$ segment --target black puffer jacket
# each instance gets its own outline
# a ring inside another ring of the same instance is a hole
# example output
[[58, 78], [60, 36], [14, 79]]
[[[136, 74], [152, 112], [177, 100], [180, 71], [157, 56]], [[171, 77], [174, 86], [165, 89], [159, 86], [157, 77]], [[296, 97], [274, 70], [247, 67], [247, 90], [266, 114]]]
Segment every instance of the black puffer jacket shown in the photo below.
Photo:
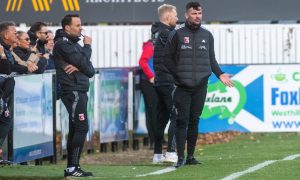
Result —
[[[90, 60], [92, 51], [91, 46], [86, 44], [83, 47], [78, 44], [79, 38], [77, 37], [71, 37], [67, 34], [61, 29], [56, 31], [55, 39], [55, 44], [53, 52], [54, 61], [58, 80], [60, 83], [62, 92], [67, 91], [76, 91], [87, 92], [89, 89], [89, 78], [93, 77], [95, 73], [94, 68]], [[79, 69], [79, 71], [76, 71], [71, 74], [67, 74], [63, 69], [69, 64], [73, 65]]]
[[182, 87], [187, 88], [196, 88], [202, 86], [203, 84], [207, 84], [208, 79], [212, 72], [218, 77], [223, 73], [220, 68], [217, 62], [215, 57], [214, 46], [214, 40], [212, 34], [207, 30], [199, 26], [198, 27], [192, 26], [186, 23], [171, 33], [168, 41], [166, 45], [166, 55], [167, 59], [165, 63], [173, 75], [175, 79], [175, 84]]
[[174, 84], [174, 81], [172, 76], [169, 71], [165, 66], [163, 62], [164, 62], [165, 58], [164, 48], [170, 33], [174, 28], [166, 25], [160, 22], [153, 24], [151, 29], [153, 42], [154, 42], [154, 48], [153, 63], [155, 74], [155, 84], [156, 86], [165, 85], [169, 85]]

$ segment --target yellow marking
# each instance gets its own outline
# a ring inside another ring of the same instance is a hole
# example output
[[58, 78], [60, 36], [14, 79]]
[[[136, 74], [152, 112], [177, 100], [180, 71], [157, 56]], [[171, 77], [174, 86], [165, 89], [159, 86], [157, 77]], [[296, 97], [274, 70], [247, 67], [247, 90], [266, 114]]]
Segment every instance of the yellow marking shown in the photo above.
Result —
[[48, 3], [48, 0], [44, 0], [44, 3], [46, 11], [50, 11], [50, 7]]
[[74, 2], [75, 7], [76, 11], [80, 11], [80, 7], [78, 1], [79, 0], [73, 0]]
[[17, 0], [14, 0], [13, 4], [12, 5], [11, 11], [13, 12], [14, 11], [16, 6]]
[[17, 9], [18, 13], [20, 10], [22, 5], [22, 1], [24, 0], [19, 0], [19, 3]]
[[35, 11], [39, 11], [38, 7], [37, 2], [36, 0], [32, 0], [32, 3]]
[[44, 11], [44, 8], [42, 0], [37, 0], [39, 6], [39, 10], [42, 11]]
[[10, 7], [11, 1], [12, 0], [8, 0], [8, 2], [6, 8], [6, 12], [8, 12]]
[[70, 11], [74, 11], [74, 8], [72, 0], [68, 0], [69, 8], [70, 6]]
[[62, 0], [63, 6], [65, 11], [68, 11], [69, 10], [66, 0]]

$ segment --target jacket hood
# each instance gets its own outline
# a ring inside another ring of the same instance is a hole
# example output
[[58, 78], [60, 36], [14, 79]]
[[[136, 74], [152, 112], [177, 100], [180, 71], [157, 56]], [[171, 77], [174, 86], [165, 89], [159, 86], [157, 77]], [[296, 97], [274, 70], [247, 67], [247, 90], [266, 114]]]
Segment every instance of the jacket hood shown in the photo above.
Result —
[[151, 28], [151, 33], [154, 34], [164, 29], [166, 29], [173, 30], [174, 28], [165, 24], [164, 24], [160, 22], [157, 22], [153, 24]]
[[80, 39], [79, 37], [73, 37], [68, 34], [62, 29], [58, 29], [55, 34], [54, 40], [55, 42], [59, 39], [64, 38], [64, 37], [75, 43], [76, 43], [81, 40]]

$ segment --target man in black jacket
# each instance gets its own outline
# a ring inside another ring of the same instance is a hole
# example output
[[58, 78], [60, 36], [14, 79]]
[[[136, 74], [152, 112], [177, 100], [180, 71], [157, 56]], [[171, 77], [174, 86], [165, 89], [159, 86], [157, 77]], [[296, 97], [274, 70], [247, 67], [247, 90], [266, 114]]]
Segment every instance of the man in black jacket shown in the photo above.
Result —
[[[158, 113], [156, 121], [155, 140], [154, 146], [154, 150], [153, 163], [160, 163], [164, 161], [169, 162], [177, 162], [177, 155], [175, 151], [175, 123], [174, 116], [172, 116], [173, 103], [172, 96], [172, 92], [174, 89], [174, 81], [172, 76], [169, 71], [164, 65], [164, 48], [170, 33], [175, 27], [178, 20], [177, 16], [176, 7], [172, 5], [166, 4], [162, 4], [158, 9], [158, 14], [160, 22], [153, 24], [151, 28], [154, 46], [153, 63], [155, 74], [154, 84], [158, 97], [159, 101], [156, 108]], [[163, 157], [162, 150], [162, 143], [164, 135], [164, 131], [169, 120], [170, 118], [170, 125], [168, 131], [168, 145], [166, 154]]]
[[0, 24], [0, 43], [3, 47], [4, 52], [3, 57], [9, 61], [11, 69], [11, 72], [19, 73], [20, 74], [26, 73], [28, 69], [27, 68], [27, 67], [17, 64], [11, 52], [11, 46], [15, 43], [17, 42], [16, 29], [14, 22], [4, 22]]
[[[202, 8], [198, 2], [191, 2], [186, 5], [186, 11], [185, 15], [186, 21], [184, 25], [171, 33], [166, 46], [166, 66], [170, 71], [175, 79], [175, 83], [177, 87], [174, 94], [174, 101], [177, 114], [176, 123], [176, 128], [175, 132], [177, 145], [178, 161], [175, 167], [180, 167], [185, 164], [192, 165], [201, 163], [194, 158], [194, 154], [198, 133], [198, 126], [199, 120], [205, 101], [207, 90], [208, 79], [212, 72], [219, 78], [224, 85], [232, 87], [233, 83], [230, 79], [229, 75], [222, 72], [215, 58], [214, 46], [214, 42], [212, 34], [201, 26], [202, 14]], [[185, 143], [187, 140], [187, 157], [185, 162], [184, 157]]]
[[80, 156], [88, 130], [87, 107], [87, 100], [88, 102], [87, 92], [89, 89], [89, 79], [96, 73], [90, 60], [92, 51], [91, 46], [92, 39], [88, 36], [84, 36], [83, 39], [84, 46], [83, 47], [78, 44], [81, 34], [82, 29], [80, 17], [77, 15], [66, 15], [62, 20], [62, 29], [56, 30], [55, 40], [55, 44], [53, 52], [54, 60], [58, 81], [61, 86], [61, 98], [69, 114], [69, 129], [67, 147], [68, 156], [67, 161], [67, 167], [64, 174], [65, 178], [74, 177], [85, 177], [92, 176], [92, 172], [86, 172], [81, 169], [79, 163]]
[[16, 64], [15, 60], [12, 54], [11, 55], [10, 47], [17, 41], [15, 24], [12, 22], [4, 22], [0, 24], [0, 164], [10, 164], [10, 162], [2, 159], [2, 151], [1, 147], [6, 137], [7, 136], [12, 125], [12, 120], [10, 112], [11, 96], [13, 92], [15, 84], [14, 79], [8, 76], [13, 72], [24, 73], [27, 71], [27, 68], [20, 65]]
[[47, 66], [50, 54], [46, 49], [45, 46], [47, 44], [48, 32], [48, 28], [46, 24], [42, 22], [35, 22], [30, 28], [27, 33], [29, 35], [30, 41], [30, 51], [39, 55], [39, 69], [37, 73], [42, 73], [45, 69]]

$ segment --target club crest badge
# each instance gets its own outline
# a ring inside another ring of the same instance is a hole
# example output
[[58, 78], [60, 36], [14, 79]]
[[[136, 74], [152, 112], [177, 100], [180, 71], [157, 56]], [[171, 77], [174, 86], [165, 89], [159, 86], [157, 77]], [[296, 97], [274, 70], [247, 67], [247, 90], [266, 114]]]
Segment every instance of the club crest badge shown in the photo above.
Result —
[[84, 114], [79, 114], [79, 119], [80, 121], [84, 121], [85, 119]]
[[184, 43], [189, 43], [189, 37], [184, 37]]

